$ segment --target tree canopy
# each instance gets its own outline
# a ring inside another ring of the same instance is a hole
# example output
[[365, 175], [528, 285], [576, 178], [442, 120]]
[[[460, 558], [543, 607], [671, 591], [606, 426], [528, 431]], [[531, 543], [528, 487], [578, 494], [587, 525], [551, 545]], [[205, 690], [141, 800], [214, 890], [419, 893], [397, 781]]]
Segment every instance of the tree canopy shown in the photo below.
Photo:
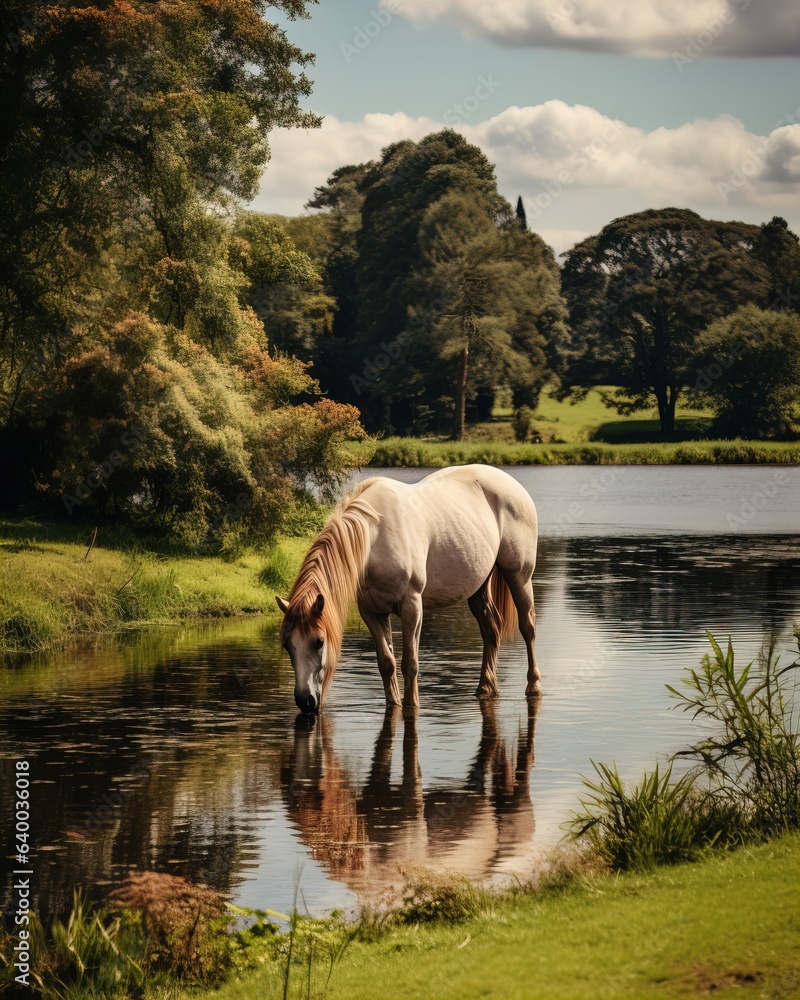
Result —
[[[557, 267], [551, 251], [538, 236], [522, 229], [523, 218], [498, 193], [493, 168], [479, 148], [447, 128], [416, 143], [409, 140], [388, 146], [377, 162], [340, 168], [315, 193], [308, 206], [322, 211], [331, 220], [332, 248], [326, 272], [327, 289], [337, 302], [330, 334], [318, 344], [317, 357], [321, 381], [336, 397], [359, 404], [369, 427], [384, 430], [420, 431], [451, 426], [462, 405], [485, 398], [491, 403], [497, 381], [514, 385], [516, 397], [533, 404], [547, 376], [550, 338], [563, 336], [565, 312], [560, 296]], [[482, 274], [492, 266], [505, 275], [503, 293], [495, 294], [491, 282], [480, 281], [487, 300], [479, 306], [483, 317], [477, 327], [488, 333], [488, 316], [505, 325], [502, 337], [507, 346], [502, 363], [496, 350], [492, 363], [474, 335], [471, 340], [477, 351], [463, 387], [451, 357], [452, 338], [445, 336], [453, 301], [461, 296], [443, 275], [448, 266], [439, 253], [432, 255], [430, 215], [473, 264], [481, 256], [477, 244], [484, 242]], [[464, 205], [464, 198], [474, 201], [475, 212]], [[447, 222], [448, 206], [455, 218]]]
[[320, 390], [304, 363], [283, 357], [270, 343], [254, 307], [267, 301], [276, 342], [302, 353], [307, 316], [294, 316], [295, 303], [280, 299], [290, 287], [320, 296], [319, 311], [329, 310], [313, 260], [276, 223], [236, 208], [254, 194], [269, 155], [268, 134], [275, 127], [314, 127], [319, 119], [300, 105], [311, 87], [302, 70], [311, 61], [267, 15], [304, 16], [308, 4], [299, 0], [184, 0], [177, 4], [155, 4], [142, 0], [39, 3], [11, 0], [0, 13], [7, 45], [0, 68], [4, 130], [0, 140], [0, 191], [5, 206], [0, 253], [0, 442], [12, 465], [6, 502], [52, 501], [74, 513], [116, 517], [193, 542], [239, 534], [266, 538], [284, 523], [313, 481], [327, 495], [353, 460], [341, 442], [361, 433], [356, 409], [314, 398]]
[[800, 316], [793, 310], [764, 310], [749, 304], [714, 322], [701, 335], [697, 342], [698, 387], [712, 403], [716, 411], [715, 430], [726, 436], [759, 437], [785, 436], [796, 432], [800, 418]]
[[740, 223], [722, 223], [704, 219], [694, 212], [675, 208], [647, 211], [617, 219], [569, 251], [563, 273], [563, 288], [570, 308], [571, 342], [564, 355], [561, 373], [565, 390], [609, 383], [621, 387], [610, 399], [621, 413], [641, 410], [656, 402], [663, 432], [672, 432], [678, 395], [688, 384], [698, 336], [705, 327], [740, 304], [754, 302], [766, 306], [770, 290], [770, 271], [753, 250], [760, 236], [760, 228]]

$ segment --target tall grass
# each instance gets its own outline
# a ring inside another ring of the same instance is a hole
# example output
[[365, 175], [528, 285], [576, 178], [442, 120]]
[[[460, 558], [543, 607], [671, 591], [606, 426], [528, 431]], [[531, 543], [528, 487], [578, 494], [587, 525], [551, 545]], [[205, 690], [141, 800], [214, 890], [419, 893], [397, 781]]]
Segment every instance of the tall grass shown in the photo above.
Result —
[[775, 654], [774, 640], [754, 661], [741, 668], [736, 667], [733, 647], [729, 639], [725, 653], [713, 636], [707, 633], [713, 652], [704, 656], [699, 670], [691, 670], [681, 689], [668, 686], [679, 707], [712, 727], [708, 735], [687, 749], [678, 752], [675, 757], [695, 762], [691, 775], [708, 781], [708, 794], [723, 805], [736, 808], [751, 831], [765, 836], [800, 827], [800, 727], [794, 698], [800, 660], [782, 666]]
[[625, 787], [615, 766], [592, 762], [599, 780], [583, 779], [588, 794], [581, 802], [582, 811], [571, 819], [571, 834], [576, 839], [585, 837], [596, 855], [612, 868], [619, 870], [636, 870], [651, 869], [660, 864], [670, 864], [697, 859], [716, 841], [718, 832], [710, 829], [703, 810], [697, 806], [694, 782], [688, 775], [673, 781], [671, 765], [661, 772], [658, 766], [631, 789]]
[[[72, 911], [65, 923], [56, 919], [46, 931], [36, 916], [31, 913], [28, 927], [31, 959], [31, 990], [49, 1000], [77, 1000], [81, 998], [123, 997], [140, 992], [144, 981], [143, 959], [145, 950], [144, 938], [136, 921], [128, 915], [110, 916], [106, 910], [96, 908], [85, 899], [79, 888], [74, 891]], [[10, 986], [14, 967], [10, 965], [6, 968], [5, 985]], [[10, 952], [14, 946], [10, 937], [3, 945]]]
[[641, 869], [695, 859], [714, 846], [728, 846], [765, 839], [788, 830], [800, 829], [800, 738], [794, 700], [800, 660], [781, 667], [773, 643], [752, 663], [737, 669], [731, 642], [725, 652], [708, 632], [712, 653], [704, 656], [699, 670], [689, 670], [681, 690], [668, 685], [679, 709], [692, 712], [707, 729], [698, 741], [672, 758], [693, 761], [692, 769], [674, 781], [671, 765], [664, 771], [647, 772], [638, 784], [626, 788], [614, 766], [593, 763], [598, 779], [583, 779], [588, 793], [568, 825], [570, 839], [587, 841], [592, 852], [615, 869]]

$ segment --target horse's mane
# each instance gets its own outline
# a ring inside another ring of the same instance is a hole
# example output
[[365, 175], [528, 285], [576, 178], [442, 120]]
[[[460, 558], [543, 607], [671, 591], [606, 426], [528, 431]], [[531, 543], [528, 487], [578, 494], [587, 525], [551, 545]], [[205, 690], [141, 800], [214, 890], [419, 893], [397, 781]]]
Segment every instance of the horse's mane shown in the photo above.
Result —
[[[308, 551], [288, 598], [287, 624], [308, 627], [314, 619], [325, 633], [325, 648], [326, 684], [329, 683], [340, 654], [344, 629], [349, 607], [356, 596], [371, 545], [370, 526], [379, 520], [379, 513], [361, 496], [367, 488], [378, 481], [378, 476], [360, 482], [330, 517]], [[313, 616], [313, 608], [319, 594], [324, 597], [324, 607], [318, 619]]]

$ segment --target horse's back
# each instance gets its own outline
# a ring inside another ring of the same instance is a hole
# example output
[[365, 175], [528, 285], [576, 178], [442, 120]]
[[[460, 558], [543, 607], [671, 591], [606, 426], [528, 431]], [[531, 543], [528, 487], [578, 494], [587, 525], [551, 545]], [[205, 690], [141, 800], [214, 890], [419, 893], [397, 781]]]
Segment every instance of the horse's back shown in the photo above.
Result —
[[368, 576], [386, 577], [395, 574], [398, 585], [403, 577], [413, 586], [414, 579], [422, 582], [428, 599], [435, 603], [450, 604], [474, 593], [488, 576], [494, 565], [529, 565], [533, 570], [537, 537], [537, 517], [533, 501], [521, 485], [508, 474], [489, 466], [473, 465], [439, 470], [414, 484], [406, 484], [385, 478], [374, 480], [361, 495], [381, 514], [372, 552], [374, 563]]

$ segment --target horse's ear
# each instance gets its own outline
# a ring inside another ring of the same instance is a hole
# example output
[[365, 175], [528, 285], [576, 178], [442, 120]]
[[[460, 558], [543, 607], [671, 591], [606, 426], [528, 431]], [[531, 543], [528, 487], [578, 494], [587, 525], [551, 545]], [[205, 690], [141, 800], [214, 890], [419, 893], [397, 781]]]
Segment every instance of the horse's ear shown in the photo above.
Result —
[[276, 602], [281, 612], [285, 614], [289, 610], [289, 605], [288, 601], [276, 595]]
[[312, 614], [317, 617], [321, 615], [324, 608], [325, 602], [324, 596], [322, 594], [318, 594], [318, 596], [312, 608]]

